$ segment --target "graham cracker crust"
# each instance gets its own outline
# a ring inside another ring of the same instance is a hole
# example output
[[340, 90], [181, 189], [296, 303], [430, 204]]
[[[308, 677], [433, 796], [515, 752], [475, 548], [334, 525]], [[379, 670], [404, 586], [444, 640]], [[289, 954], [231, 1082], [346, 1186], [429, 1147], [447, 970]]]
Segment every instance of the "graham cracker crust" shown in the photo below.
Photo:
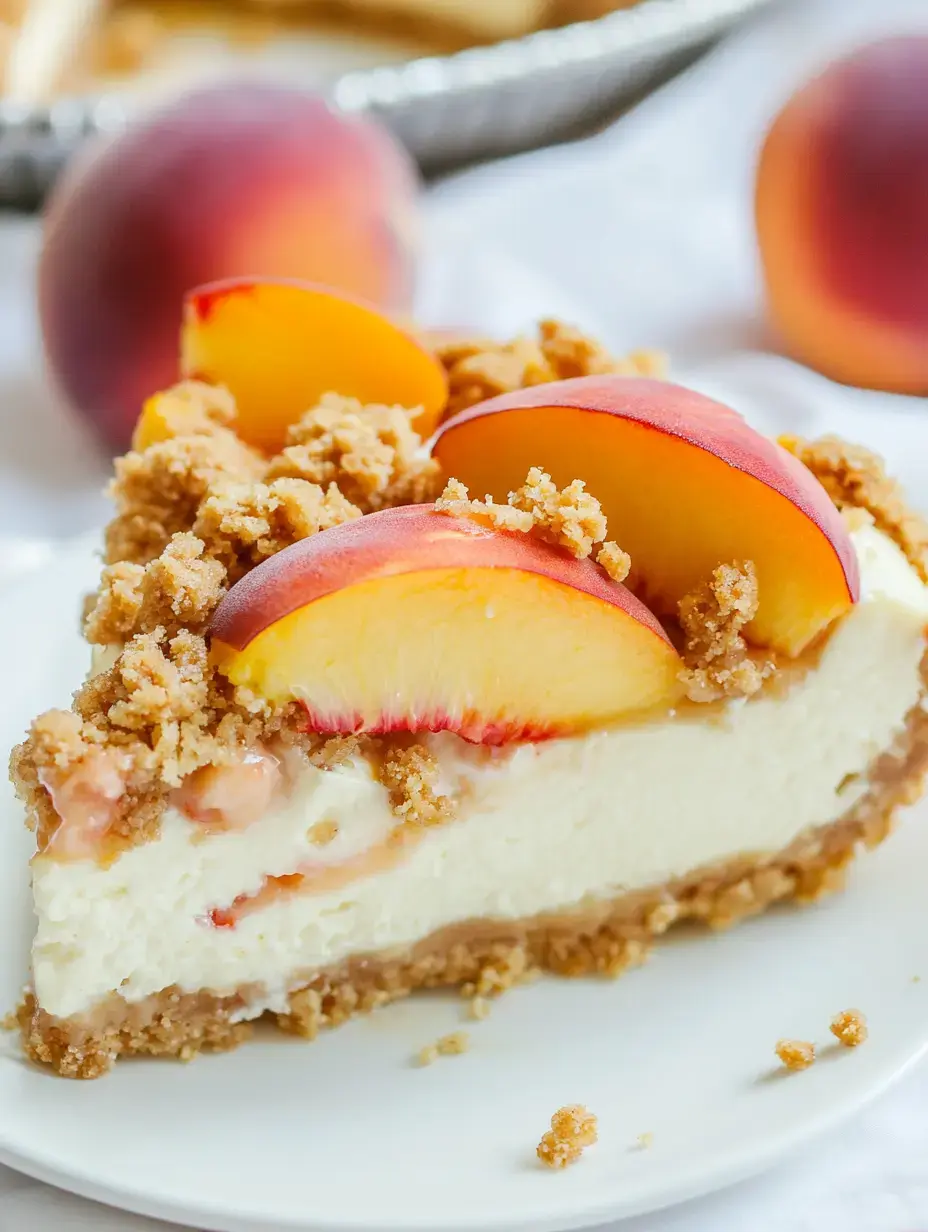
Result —
[[[720, 930], [786, 899], [805, 904], [843, 887], [846, 870], [861, 844], [873, 849], [889, 834], [896, 809], [918, 798], [928, 767], [928, 652], [921, 666], [926, 693], [910, 712], [896, 746], [880, 755], [870, 767], [868, 792], [838, 821], [801, 836], [776, 855], [739, 857], [660, 886], [623, 895], [612, 901], [579, 904], [565, 912], [515, 921], [475, 921], [442, 929], [404, 952], [360, 957], [323, 972], [308, 972], [290, 994], [287, 1013], [261, 1015], [286, 1032], [312, 1040], [324, 1027], [336, 1026], [422, 988], [459, 986], [482, 997], [506, 991], [540, 969], [562, 976], [619, 975], [644, 961], [654, 941], [673, 926], [689, 920]], [[65, 1077], [94, 1078], [106, 1073], [118, 1057], [145, 1055], [191, 1059], [199, 1052], [234, 1049], [250, 1036], [253, 1023], [238, 1021], [249, 1005], [262, 999], [263, 989], [250, 985], [222, 998], [207, 990], [188, 994], [172, 987], [133, 1005], [114, 994], [88, 1018], [55, 1019], [38, 1007], [30, 992], [16, 1012], [26, 1056]]]

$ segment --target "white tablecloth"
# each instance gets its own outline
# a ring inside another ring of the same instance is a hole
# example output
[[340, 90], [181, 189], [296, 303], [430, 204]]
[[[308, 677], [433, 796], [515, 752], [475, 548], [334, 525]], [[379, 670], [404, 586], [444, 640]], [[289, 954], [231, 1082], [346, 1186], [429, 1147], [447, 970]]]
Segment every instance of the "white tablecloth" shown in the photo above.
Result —
[[[780, 357], [763, 319], [753, 241], [750, 200], [753, 165], [763, 127], [798, 79], [838, 50], [878, 33], [928, 28], [928, 0], [784, 0], [688, 73], [597, 138], [472, 171], [433, 189], [428, 204], [428, 251], [421, 294], [421, 314], [436, 323], [478, 327], [504, 335], [529, 326], [540, 315], [558, 315], [598, 332], [614, 348], [657, 345], [671, 350], [679, 376], [731, 401], [762, 427], [811, 433], [833, 430], [879, 447], [922, 505], [928, 507], [928, 403], [838, 387]], [[869, 1111], [766, 1177], [709, 1199], [622, 1225], [623, 1232], [913, 1232], [928, 1228], [928, 1065]], [[108, 467], [83, 430], [58, 407], [41, 378], [30, 282], [38, 236], [29, 221], [0, 224], [0, 522], [9, 541], [0, 540], [0, 577], [46, 553], [45, 537], [64, 537], [100, 523], [107, 510], [100, 493]], [[93, 1206], [0, 1169], [0, 1232], [140, 1232], [160, 1225]]]

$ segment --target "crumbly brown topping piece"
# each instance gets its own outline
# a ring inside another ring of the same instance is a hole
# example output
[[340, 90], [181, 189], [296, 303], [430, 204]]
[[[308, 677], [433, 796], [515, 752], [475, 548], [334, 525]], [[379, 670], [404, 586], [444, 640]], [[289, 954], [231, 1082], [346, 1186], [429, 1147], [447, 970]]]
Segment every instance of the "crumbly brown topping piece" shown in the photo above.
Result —
[[597, 1118], [582, 1105], [562, 1106], [551, 1118], [551, 1127], [542, 1137], [535, 1152], [545, 1166], [554, 1169], [561, 1169], [575, 1162], [580, 1156], [585, 1148], [595, 1143], [598, 1137]]
[[583, 481], [575, 480], [559, 491], [550, 476], [539, 468], [533, 466], [528, 473], [525, 484], [509, 494], [507, 504], [496, 503], [488, 496], [482, 501], [471, 499], [467, 488], [456, 479], [449, 480], [435, 504], [436, 511], [451, 515], [470, 517], [496, 529], [526, 533], [564, 548], [578, 559], [586, 559], [598, 548], [595, 559], [615, 581], [624, 581], [631, 567], [630, 558], [613, 542], [603, 542], [608, 528], [599, 501], [586, 490]]
[[360, 510], [345, 498], [337, 486], [330, 484], [325, 488], [300, 478], [278, 478], [269, 483], [219, 479], [199, 505], [192, 532], [204, 542], [206, 554], [223, 564], [230, 585], [259, 563], [287, 547], [320, 531], [360, 517]]
[[100, 645], [123, 644], [138, 633], [151, 633], [160, 626], [170, 638], [185, 630], [201, 634], [226, 589], [226, 570], [221, 563], [204, 555], [205, 543], [187, 531], [174, 535], [160, 555], [145, 565], [123, 560], [104, 568], [99, 589], [85, 622], [84, 633], [88, 643]]
[[540, 322], [537, 338], [518, 338], [506, 344], [480, 339], [458, 339], [437, 347], [437, 353], [448, 374], [449, 395], [446, 417], [497, 395], [558, 380], [584, 376], [608, 374], [662, 376], [666, 367], [664, 357], [657, 352], [637, 351], [621, 359], [613, 358], [599, 343], [572, 327], [554, 320]]
[[928, 522], [908, 506], [901, 486], [887, 475], [881, 457], [863, 447], [851, 444], [836, 436], [827, 436], [814, 441], [788, 436], [779, 437], [780, 444], [794, 454], [819, 480], [838, 508], [855, 507], [865, 509], [871, 514], [877, 527], [894, 540], [923, 580], [928, 584]]
[[815, 1062], [815, 1044], [809, 1041], [794, 1039], [781, 1039], [776, 1044], [775, 1051], [778, 1058], [787, 1069], [794, 1071], [800, 1071], [808, 1068]]
[[469, 1037], [465, 1031], [458, 1031], [441, 1037], [433, 1043], [422, 1048], [417, 1055], [417, 1061], [420, 1066], [426, 1066], [432, 1064], [441, 1056], [447, 1056], [460, 1055], [468, 1051], [470, 1043]]
[[38, 831], [39, 847], [45, 847], [61, 820], [53, 802], [54, 786], [80, 770], [92, 781], [94, 765], [103, 749], [117, 751], [123, 788], [109, 832], [111, 840], [144, 841], [154, 836], [168, 789], [205, 764], [223, 764], [261, 735], [267, 726], [236, 704], [227, 684], [211, 670], [205, 638], [184, 630], [169, 638], [164, 629], [134, 635], [112, 668], [89, 679], [76, 693], [73, 711], [50, 710], [36, 719], [25, 742], [12, 751], [11, 774], [18, 792], [26, 804], [29, 824]]
[[191, 531], [201, 502], [219, 481], [236, 480], [252, 484], [262, 477], [267, 463], [229, 429], [206, 420], [199, 432], [156, 442], [142, 451], [131, 451], [116, 461], [114, 478], [108, 490], [118, 512], [105, 531], [105, 560], [111, 564], [122, 561], [144, 564], [158, 556], [176, 533]]
[[411, 425], [415, 412], [399, 406], [363, 405], [354, 399], [329, 394], [289, 429], [287, 446], [269, 465], [268, 478], [297, 478], [328, 487], [336, 483], [344, 497], [364, 513], [383, 508], [432, 500], [440, 486], [438, 462], [424, 455], [421, 439]]
[[865, 1016], [859, 1010], [849, 1009], [837, 1014], [830, 1024], [830, 1031], [842, 1045], [848, 1048], [855, 1048], [866, 1042], [869, 1032]]
[[684, 659], [686, 666], [681, 675], [688, 697], [695, 702], [712, 702], [722, 698], [747, 697], [756, 693], [773, 669], [772, 663], [753, 657], [743, 637], [743, 629], [756, 615], [758, 603], [757, 579], [753, 562], [718, 566], [709, 581], [681, 600], [678, 607], [679, 618], [684, 636]]
[[399, 818], [400, 824], [393, 832], [393, 840], [401, 842], [408, 840], [427, 828], [443, 824], [454, 817], [454, 804], [452, 798], [438, 791], [439, 767], [436, 757], [423, 745], [418, 743], [404, 744], [401, 737], [382, 746], [377, 775], [388, 791], [393, 812]]

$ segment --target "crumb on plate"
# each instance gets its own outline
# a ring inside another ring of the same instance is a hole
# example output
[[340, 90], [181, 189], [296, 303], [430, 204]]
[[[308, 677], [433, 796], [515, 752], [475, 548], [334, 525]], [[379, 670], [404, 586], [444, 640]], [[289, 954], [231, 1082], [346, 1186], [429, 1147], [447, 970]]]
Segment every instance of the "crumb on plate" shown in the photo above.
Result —
[[420, 1066], [430, 1065], [441, 1056], [448, 1056], [459, 1055], [468, 1051], [470, 1042], [468, 1034], [462, 1030], [443, 1036], [433, 1043], [422, 1048], [417, 1055], [417, 1060]]
[[868, 1029], [865, 1016], [857, 1009], [849, 1009], [837, 1014], [830, 1024], [830, 1031], [839, 1041], [842, 1045], [848, 1048], [855, 1048], [864, 1043], [868, 1037]]
[[813, 1042], [794, 1039], [782, 1039], [777, 1042], [775, 1050], [776, 1054], [781, 1062], [788, 1070], [799, 1071], [809, 1068], [815, 1062], [815, 1046]]
[[561, 1169], [576, 1161], [586, 1147], [598, 1141], [597, 1118], [582, 1105], [567, 1105], [558, 1109], [551, 1118], [551, 1127], [542, 1137], [535, 1152], [545, 1166], [554, 1169]]

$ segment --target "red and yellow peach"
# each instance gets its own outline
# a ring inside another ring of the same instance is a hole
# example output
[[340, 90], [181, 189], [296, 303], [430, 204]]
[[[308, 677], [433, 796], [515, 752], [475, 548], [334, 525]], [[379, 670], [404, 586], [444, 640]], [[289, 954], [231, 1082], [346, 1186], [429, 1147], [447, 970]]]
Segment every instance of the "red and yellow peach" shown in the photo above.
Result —
[[890, 39], [861, 49], [831, 65], [790, 99], [773, 123], [761, 152], [756, 185], [757, 232], [771, 314], [788, 346], [798, 358], [833, 378], [853, 385], [928, 395], [928, 54], [928, 36]]
[[447, 379], [442, 365], [415, 338], [368, 305], [333, 293], [328, 289], [294, 281], [229, 280], [196, 289], [185, 301], [181, 348], [182, 375], [226, 387], [233, 394], [237, 409], [236, 430], [244, 439], [270, 453], [283, 446], [287, 427], [329, 391], [371, 403], [404, 406], [418, 411], [414, 425], [424, 437], [434, 430], [447, 399]]
[[736, 411], [690, 390], [663, 381], [615, 376], [574, 378], [508, 393], [462, 412], [441, 425], [432, 448], [445, 470], [476, 492], [502, 500], [521, 483], [530, 465], [542, 466], [560, 487], [579, 477], [602, 503], [611, 534], [630, 555], [646, 601], [661, 614], [675, 614], [678, 600], [706, 580], [718, 564], [752, 559], [759, 581], [759, 611], [748, 631], [754, 641], [795, 655], [856, 600], [859, 586], [856, 557], [843, 520], [817, 479], [791, 454], [750, 427]]
[[642, 603], [595, 564], [527, 535], [485, 528], [469, 518], [451, 517], [423, 504], [382, 511], [319, 533], [277, 554], [241, 579], [221, 602], [211, 626], [213, 653], [227, 678], [277, 703], [297, 699], [306, 707], [309, 728], [325, 732], [452, 731], [471, 741], [492, 744], [564, 734], [655, 707], [671, 705], [681, 692], [679, 658], [658, 621]]
[[407, 313], [413, 289], [416, 179], [409, 158], [387, 132], [371, 121], [336, 114], [323, 100], [300, 91], [259, 84], [214, 86], [177, 100], [78, 161], [64, 174], [49, 203], [39, 270], [39, 309], [50, 370], [69, 401], [89, 418], [112, 447], [125, 448], [145, 396], [175, 379], [183, 296], [199, 284], [230, 277], [300, 278], [328, 284], [390, 312]]

